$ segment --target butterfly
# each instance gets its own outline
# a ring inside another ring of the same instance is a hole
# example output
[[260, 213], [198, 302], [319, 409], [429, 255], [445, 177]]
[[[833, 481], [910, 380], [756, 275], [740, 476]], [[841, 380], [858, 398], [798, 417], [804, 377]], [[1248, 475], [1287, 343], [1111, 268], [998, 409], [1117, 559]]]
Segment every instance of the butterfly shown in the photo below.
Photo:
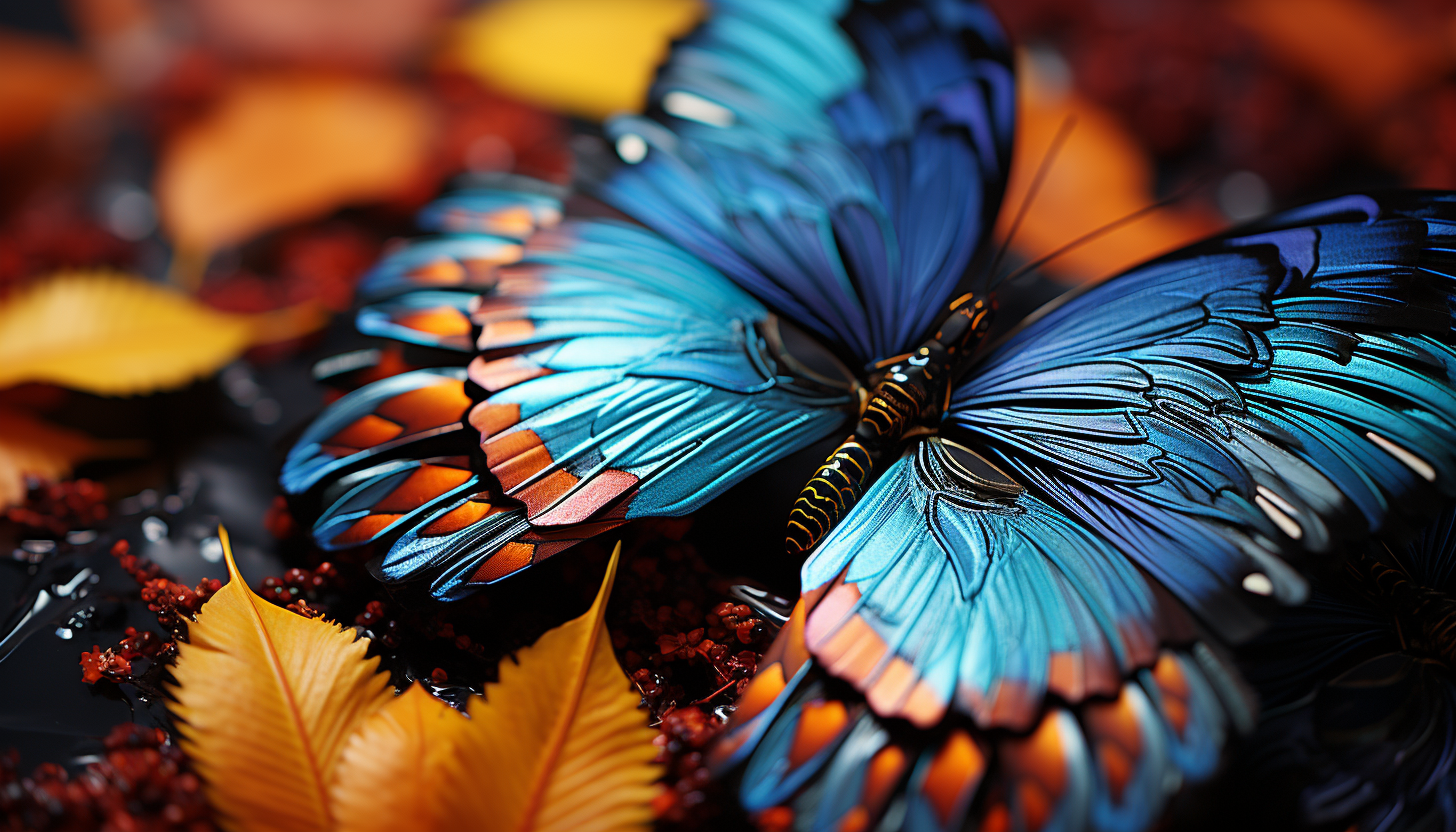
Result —
[[1241, 653], [1247, 676], [1265, 701], [1266, 714], [1252, 740], [1246, 768], [1255, 784], [1278, 784], [1277, 796], [1255, 786], [1246, 791], [1268, 808], [1286, 804], [1277, 816], [1287, 828], [1327, 826], [1366, 830], [1446, 829], [1456, 824], [1456, 608], [1456, 510], [1448, 509], [1413, 539], [1399, 546], [1380, 541], [1314, 581], [1309, 601], [1282, 614], [1270, 628]]
[[449, 195], [422, 217], [431, 236], [391, 253], [361, 282], [360, 330], [459, 357], [356, 389], [309, 426], [284, 463], [284, 489], [320, 509], [312, 533], [324, 549], [375, 545], [374, 573], [389, 586], [451, 601], [638, 517], [689, 514], [766, 464], [825, 439], [844, 439], [807, 485], [786, 528], [786, 549], [807, 551], [800, 600], [709, 758], [751, 812], [791, 812], [802, 829], [1147, 829], [1180, 783], [1211, 777], [1227, 735], [1253, 726], [1254, 702], [1217, 644], [1249, 638], [1276, 607], [1307, 596], [1301, 565], [1333, 559], [1347, 542], [1432, 513], [1456, 491], [1456, 394], [1450, 379], [1456, 201], [1443, 194], [1357, 195], [1296, 209], [1168, 256], [1053, 303], [988, 343], [995, 306], [984, 266], [1010, 158], [1015, 82], [1006, 38], [985, 6], [965, 0], [882, 2], [722, 0], [660, 67], [644, 114], [613, 119], [602, 130], [614, 158], [583, 158], [580, 189], [631, 220], [568, 216], [560, 193], [481, 187]]

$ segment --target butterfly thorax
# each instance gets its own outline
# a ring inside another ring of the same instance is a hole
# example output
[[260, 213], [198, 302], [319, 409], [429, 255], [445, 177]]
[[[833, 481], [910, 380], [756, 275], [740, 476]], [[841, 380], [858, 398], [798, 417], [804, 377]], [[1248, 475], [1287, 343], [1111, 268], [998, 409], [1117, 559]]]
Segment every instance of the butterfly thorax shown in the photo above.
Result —
[[785, 544], [790, 555], [801, 555], [813, 549], [866, 491], [881, 460], [904, 440], [919, 431], [929, 432], [933, 419], [947, 406], [952, 382], [989, 328], [995, 305], [990, 298], [968, 293], [953, 301], [947, 315], [934, 334], [913, 351], [878, 364], [869, 395], [852, 434], [840, 444], [804, 487], [791, 510]]

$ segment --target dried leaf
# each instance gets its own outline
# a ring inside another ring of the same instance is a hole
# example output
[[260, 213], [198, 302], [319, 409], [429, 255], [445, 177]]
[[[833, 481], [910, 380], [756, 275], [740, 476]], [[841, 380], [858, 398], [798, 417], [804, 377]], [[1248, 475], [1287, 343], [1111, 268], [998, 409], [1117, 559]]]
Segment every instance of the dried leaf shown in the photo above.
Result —
[[535, 644], [519, 653], [517, 663], [502, 661], [498, 683], [487, 687], [485, 698], [470, 702], [470, 720], [459, 736], [458, 760], [440, 797], [446, 807], [446, 829], [484, 828], [493, 830], [583, 832], [648, 829], [652, 818], [650, 804], [660, 772], [655, 762], [654, 734], [638, 706], [640, 698], [616, 662], [604, 622], [605, 609], [618, 562], [619, 544], [593, 607], [584, 615], [546, 633]]
[[[1019, 62], [1018, 120], [1014, 161], [1000, 218], [999, 236], [1004, 237], [1013, 218], [1028, 195], [1029, 186], [1065, 120], [1074, 118], [1071, 132], [1055, 158], [1013, 241], [1017, 250], [1029, 258], [1037, 258], [1154, 203], [1152, 163], [1147, 153], [1111, 113], [1068, 89], [1059, 88], [1029, 59]], [[1056, 258], [1043, 269], [1066, 280], [1082, 281], [1105, 277], [1213, 233], [1221, 223], [1203, 212], [1162, 207]]]
[[216, 370], [253, 344], [294, 338], [323, 324], [320, 309], [294, 308], [266, 315], [237, 315], [214, 311], [181, 294], [141, 279], [114, 273], [66, 273], [32, 285], [0, 303], [0, 388], [27, 381], [47, 382], [105, 395], [137, 394], [180, 385]]
[[326, 214], [346, 204], [387, 199], [409, 189], [431, 149], [435, 116], [422, 96], [390, 82], [331, 75], [290, 74], [258, 76], [238, 82], [206, 118], [174, 138], [164, 150], [155, 188], [165, 228], [182, 249], [204, 252], [242, 242], [269, 228]]
[[705, 14], [702, 0], [501, 0], [482, 5], [458, 23], [445, 58], [493, 87], [543, 107], [598, 120], [620, 111], [638, 111], [643, 107], [649, 85], [672, 40], [687, 33]]
[[0, 407], [0, 510], [24, 500], [26, 493], [26, 476], [32, 476], [47, 480], [63, 479], [77, 462], [89, 459], [139, 455], [143, 449], [142, 443], [97, 440], [82, 433], [49, 424], [20, 411]]
[[335, 624], [303, 617], [269, 603], [252, 592], [237, 572], [225, 530], [220, 530], [230, 581], [205, 604], [197, 620], [189, 626], [189, 641], [179, 646], [171, 711], [184, 722], [181, 744], [204, 779], [208, 798], [229, 829], [317, 832], [335, 827], [328, 794], [347, 738], [388, 700], [388, 676], [377, 672], [380, 660], [364, 658], [369, 643]]
[[[447, 772], [455, 765], [455, 741], [468, 724], [464, 716], [429, 693], [422, 686], [415, 685], [367, 718], [350, 740], [343, 753], [331, 795], [340, 832], [405, 832], [442, 829], [443, 801], [440, 791]], [[508, 762], [497, 759], [496, 766]]]

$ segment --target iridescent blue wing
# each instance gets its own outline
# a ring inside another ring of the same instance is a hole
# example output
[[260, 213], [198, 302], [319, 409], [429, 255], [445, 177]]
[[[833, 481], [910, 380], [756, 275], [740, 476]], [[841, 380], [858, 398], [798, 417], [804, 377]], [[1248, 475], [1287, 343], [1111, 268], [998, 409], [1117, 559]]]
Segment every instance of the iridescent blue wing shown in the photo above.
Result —
[[782, 3], [775, 0], [722, 0], [700, 28], [677, 45], [650, 92], [653, 117], [618, 118], [607, 129], [627, 164], [607, 175], [595, 190], [599, 196], [700, 257], [769, 305], [862, 363], [869, 363], [911, 350], [941, 314], [996, 216], [1009, 159], [1014, 97], [1009, 55], [1000, 28], [981, 4], [947, 0], [894, 3]]
[[1451, 828], [1456, 822], [1456, 678], [1451, 674], [1456, 645], [1450, 625], [1456, 618], [1456, 510], [1449, 509], [1410, 543], [1400, 546], [1375, 545], [1345, 568], [1320, 575], [1306, 604], [1285, 612], [1240, 657], [1267, 708], [1239, 769], [1247, 774], [1239, 793], [1286, 827], [1398, 830]]
[[[1024, 490], [967, 449], [932, 438], [891, 467], [811, 558], [804, 571], [805, 597], [747, 691], [711, 763], [723, 770], [746, 760], [740, 797], [751, 812], [786, 803], [814, 818], [804, 829], [868, 828], [884, 814], [904, 812], [904, 828], [935, 830], [988, 826], [1009, 820], [1013, 828], [1141, 830], [1157, 819], [1175, 784], [1212, 774], [1231, 723], [1246, 727], [1251, 711], [1222, 661], [1199, 643], [1175, 606], [1107, 542]], [[848, 681], [863, 697], [847, 697], [829, 678]], [[898, 718], [908, 720], [917, 731], [892, 728]]]
[[[456, 598], [633, 518], [686, 514], [761, 466], [840, 429], [856, 403], [852, 378], [829, 354], [768, 312], [758, 301], [697, 259], [647, 229], [609, 221], [570, 221], [515, 246], [514, 259], [489, 265], [487, 281], [443, 289], [431, 276], [476, 253], [485, 236], [434, 238], [393, 252], [369, 278], [389, 287], [408, 286], [413, 272], [424, 271], [415, 289], [392, 295], [360, 312], [360, 327], [373, 334], [474, 354], [466, 370], [421, 371], [377, 382], [345, 397], [309, 428], [284, 470], [284, 485], [292, 493], [318, 493], [322, 511], [313, 533], [325, 549], [376, 543], [383, 551], [372, 568], [387, 584], [421, 586], [437, 598]], [[450, 379], [456, 397], [430, 411], [429, 429], [453, 435], [448, 449], [405, 441], [379, 408], [428, 379]], [[454, 435], [463, 431], [479, 447], [462, 449]], [[469, 453], [468, 462], [439, 456]]]
[[1103, 537], [1226, 637], [1237, 640], [1258, 625], [1249, 603], [1260, 594], [1297, 602], [1306, 594], [1303, 581], [1289, 564], [1332, 553], [1342, 543], [1436, 511], [1438, 497], [1456, 495], [1456, 394], [1452, 388], [1451, 304], [1455, 271], [1456, 201], [1444, 195], [1349, 197], [1276, 216], [1258, 226], [1199, 245], [1100, 284], [1042, 313], [991, 350], [955, 390], [944, 429], [980, 450], [1040, 498]]

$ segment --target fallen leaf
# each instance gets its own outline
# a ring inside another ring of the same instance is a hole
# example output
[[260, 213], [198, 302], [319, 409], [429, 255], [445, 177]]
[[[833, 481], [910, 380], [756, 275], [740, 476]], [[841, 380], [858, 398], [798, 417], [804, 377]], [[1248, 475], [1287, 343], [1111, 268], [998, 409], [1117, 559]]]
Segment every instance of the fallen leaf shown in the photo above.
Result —
[[[1028, 259], [1037, 259], [1081, 237], [1155, 203], [1151, 157], [1112, 114], [1069, 89], [1058, 87], [1024, 55], [1019, 62], [1018, 119], [1012, 169], [998, 223], [998, 237], [1004, 239], [1028, 193], [1032, 180], [1067, 118], [1074, 119], [1070, 133], [1056, 155], [1015, 236], [1013, 246]], [[1171, 208], [1158, 208], [1049, 262], [1042, 270], [1063, 280], [1079, 282], [1105, 277], [1205, 237], [1220, 227], [1220, 222], [1203, 211]]]
[[128, 395], [178, 386], [214, 371], [252, 345], [295, 338], [321, 326], [325, 319], [321, 308], [296, 307], [262, 315], [228, 314], [209, 309], [189, 297], [147, 281], [117, 273], [65, 273], [33, 284], [0, 302], [0, 388], [28, 381], [46, 382], [105, 395]]
[[103, 87], [95, 70], [81, 54], [58, 43], [7, 32], [0, 32], [0, 154], [42, 131], [58, 119], [77, 114], [100, 103]]
[[594, 604], [586, 614], [546, 633], [533, 645], [518, 653], [516, 662], [501, 662], [498, 683], [487, 686], [484, 698], [472, 699], [468, 709], [471, 718], [458, 739], [458, 764], [451, 771], [439, 798], [446, 804], [446, 829], [481, 828], [519, 832], [598, 832], [649, 828], [652, 818], [650, 804], [661, 769], [655, 763], [654, 733], [638, 706], [640, 698], [616, 662], [603, 619], [620, 552], [619, 543]]
[[173, 138], [163, 150], [155, 188], [164, 227], [180, 249], [205, 254], [243, 241], [271, 228], [324, 215], [347, 204], [384, 200], [409, 189], [431, 150], [436, 118], [425, 98], [407, 88], [390, 82], [334, 75], [297, 73], [256, 76], [237, 81], [210, 114]]
[[440, 20], [457, 5], [457, 0], [189, 0], [187, 6], [196, 14], [202, 35], [231, 55], [251, 60], [382, 69], [407, 58], [431, 36]]
[[144, 450], [142, 444], [137, 442], [97, 440], [83, 433], [49, 424], [23, 412], [8, 408], [0, 408], [0, 510], [25, 500], [27, 490], [26, 477], [55, 481], [66, 477], [76, 463], [89, 459], [122, 457], [138, 455]]
[[550, 109], [599, 120], [617, 112], [641, 110], [657, 67], [665, 58], [672, 40], [687, 33], [706, 13], [702, 0], [500, 0], [484, 3], [457, 23], [443, 59], [473, 74], [493, 88]]
[[252, 592], [238, 573], [225, 530], [219, 530], [230, 581], [204, 605], [196, 621], [189, 626], [189, 640], [179, 645], [170, 709], [183, 723], [181, 745], [203, 778], [208, 798], [228, 829], [319, 832], [336, 826], [328, 795], [347, 739], [389, 699], [387, 674], [378, 673], [379, 658], [365, 659], [368, 642], [336, 624], [304, 617], [273, 605]]
[[[340, 832], [404, 832], [442, 829], [444, 802], [441, 792], [446, 772], [455, 765], [456, 740], [468, 724], [464, 716], [416, 684], [367, 718], [345, 747], [331, 795]], [[497, 767], [509, 761], [501, 758], [494, 761]]]
[[1272, 54], [1321, 85], [1350, 116], [1368, 119], [1422, 83], [1433, 81], [1456, 65], [1456, 52], [1450, 45], [1456, 17], [1433, 27], [1417, 28], [1398, 19], [1389, 7], [1366, 0], [1236, 0], [1226, 7], [1229, 14], [1261, 39]]

